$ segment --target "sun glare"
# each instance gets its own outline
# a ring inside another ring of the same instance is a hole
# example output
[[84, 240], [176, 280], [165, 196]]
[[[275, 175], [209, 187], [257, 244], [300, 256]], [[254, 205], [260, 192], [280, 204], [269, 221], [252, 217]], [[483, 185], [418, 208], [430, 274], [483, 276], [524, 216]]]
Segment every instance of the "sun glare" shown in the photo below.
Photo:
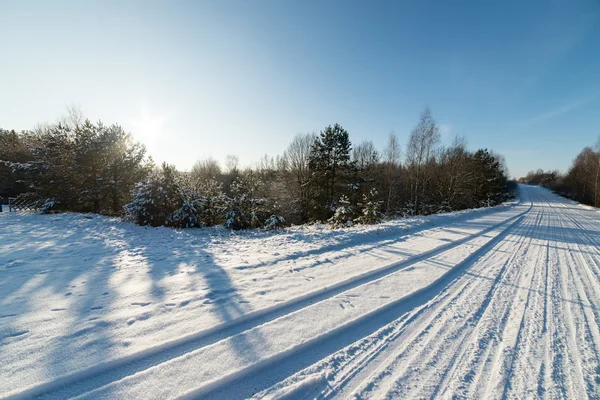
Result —
[[166, 122], [168, 118], [164, 115], [154, 115], [145, 109], [135, 118], [133, 118], [131, 122], [133, 130], [133, 135], [143, 140], [147, 143], [150, 141], [155, 141], [159, 137], [162, 132], [162, 127]]

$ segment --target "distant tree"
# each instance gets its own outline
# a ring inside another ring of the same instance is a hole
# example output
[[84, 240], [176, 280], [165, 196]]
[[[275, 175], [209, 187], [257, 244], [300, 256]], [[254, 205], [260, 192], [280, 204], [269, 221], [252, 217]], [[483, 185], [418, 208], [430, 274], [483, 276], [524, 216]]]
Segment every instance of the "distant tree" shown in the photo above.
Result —
[[575, 158], [571, 167], [565, 178], [568, 189], [569, 195], [575, 199], [586, 204], [595, 205], [597, 200], [596, 187], [596, 178], [600, 153], [596, 153], [591, 147], [585, 147]]
[[262, 227], [263, 223], [271, 213], [269, 212], [266, 199], [257, 196], [262, 182], [251, 175], [245, 177], [235, 181], [232, 185], [231, 190], [232, 194], [227, 201], [224, 226], [229, 229], [235, 230]]
[[85, 119], [83, 111], [81, 107], [77, 105], [71, 105], [66, 108], [66, 112], [63, 116], [59, 118], [59, 123], [64, 126], [70, 127], [71, 129], [75, 129], [84, 123]]
[[473, 156], [472, 161], [477, 172], [473, 194], [476, 199], [480, 202], [479, 206], [488, 206], [497, 204], [503, 200], [503, 194], [506, 192], [505, 187], [506, 181], [501, 159], [486, 149], [479, 149]]
[[462, 137], [456, 137], [450, 147], [444, 149], [440, 152], [439, 173], [437, 183], [437, 189], [440, 193], [442, 201], [442, 211], [449, 211], [473, 206], [470, 195], [470, 186], [476, 172], [470, 162], [472, 155], [467, 149], [466, 140]]
[[199, 160], [194, 164], [190, 172], [191, 179], [193, 184], [197, 187], [205, 182], [209, 180], [215, 180], [220, 181], [222, 175], [222, 171], [218, 161], [212, 158], [206, 158], [208, 159]]
[[289, 176], [285, 181], [285, 186], [291, 195], [287, 197], [290, 210], [295, 214], [299, 215], [299, 222], [306, 223], [309, 219], [309, 212], [311, 201], [311, 182], [310, 159], [311, 148], [316, 138], [315, 133], [308, 133], [306, 134], [297, 134], [292, 141], [286, 150], [283, 157], [284, 159], [283, 167]]
[[239, 157], [235, 155], [227, 155], [226, 158], [226, 165], [227, 171], [229, 174], [233, 174], [238, 172], [239, 170]]
[[29, 192], [31, 183], [28, 179], [27, 170], [33, 166], [34, 157], [29, 147], [32, 140], [31, 135], [26, 132], [17, 133], [16, 131], [0, 129], [0, 198], [4, 196], [14, 197], [22, 193]]
[[387, 145], [383, 152], [383, 166], [382, 171], [383, 179], [383, 183], [386, 195], [385, 198], [385, 212], [389, 213], [391, 209], [392, 197], [400, 179], [401, 169], [400, 158], [401, 160], [401, 148], [397, 136], [393, 133], [390, 132]]
[[434, 160], [435, 153], [440, 143], [440, 138], [439, 129], [434, 120], [431, 114], [431, 110], [427, 107], [422, 113], [419, 122], [416, 127], [412, 130], [407, 147], [407, 165], [411, 182], [411, 201], [414, 214], [421, 213], [422, 201], [427, 189], [426, 185], [431, 175], [426, 167]]
[[374, 145], [372, 141], [368, 140], [362, 142], [358, 145], [354, 147], [352, 154], [352, 160], [356, 167], [360, 170], [365, 170], [379, 163], [380, 156]]
[[[179, 174], [174, 166], [163, 163], [161, 167], [152, 171], [145, 179], [137, 184], [133, 191], [133, 200], [125, 206], [126, 215], [139, 225], [162, 226], [179, 226], [184, 219], [191, 220], [190, 216], [184, 217], [184, 213], [189, 213], [190, 211], [184, 203], [186, 199], [183, 198], [179, 181]], [[179, 213], [174, 219], [173, 215], [183, 206], [184, 211]], [[196, 217], [192, 218], [197, 221]]]
[[373, 190], [380, 179], [381, 172], [380, 169], [380, 156], [372, 141], [366, 140], [354, 147], [352, 154], [352, 160], [351, 165], [354, 171], [353, 181], [351, 184], [353, 194], [351, 199], [355, 205], [360, 201], [364, 194], [368, 194], [372, 188]]
[[318, 189], [319, 196], [318, 205], [322, 215], [324, 210], [328, 215], [334, 200], [340, 192], [339, 185], [339, 179], [340, 175], [349, 164], [351, 145], [348, 132], [338, 124], [332, 126], [328, 126], [315, 140], [310, 151], [309, 165], [311, 172], [312, 178], [315, 182]]
[[599, 137], [594, 147], [595, 156], [593, 161], [595, 173], [594, 174], [594, 198], [593, 207], [600, 207], [600, 139]]
[[222, 184], [214, 179], [206, 180], [197, 187], [198, 195], [204, 198], [202, 221], [202, 226], [212, 226], [224, 224], [224, 214], [226, 210], [227, 199], [223, 191]]
[[[181, 228], [220, 225], [233, 229], [260, 227], [275, 229], [286, 224], [328, 220], [334, 226], [348, 226], [354, 223], [374, 223], [381, 219], [383, 210], [389, 214], [423, 214], [496, 204], [506, 198], [509, 188], [505, 163], [502, 157], [488, 150], [468, 151], [464, 140], [458, 137], [450, 147], [441, 146], [438, 128], [428, 108], [424, 110], [408, 141], [405, 164], [401, 164], [401, 150], [396, 136], [391, 133], [382, 154], [378, 152], [371, 141], [364, 141], [352, 148], [348, 132], [338, 124], [328, 126], [320, 134], [297, 134], [281, 156], [264, 155], [257, 163], [242, 169], [236, 156], [228, 156], [223, 170], [214, 159], [199, 160], [189, 173], [181, 173], [167, 163], [156, 169], [151, 158], [146, 158], [144, 146], [136, 142], [118, 125], [106, 125], [85, 120], [78, 108], [72, 107], [59, 123], [38, 126], [30, 132], [0, 131], [0, 195], [28, 192], [27, 197], [43, 205], [43, 210], [96, 212], [118, 216], [123, 213], [140, 225], [163, 225]], [[570, 196], [592, 204], [600, 203], [600, 141], [595, 148], [586, 148], [575, 160], [569, 173], [563, 176], [553, 171], [533, 172], [523, 179], [555, 188], [558, 181]]]
[[104, 126], [101, 122], [94, 124], [87, 120], [82, 123], [70, 126], [61, 124], [47, 126], [33, 134], [34, 138], [29, 145], [34, 160], [28, 164], [27, 175], [31, 189], [40, 201], [52, 200], [57, 210], [90, 211], [114, 215], [121, 214], [123, 205], [130, 199], [131, 191], [135, 184], [146, 176], [151, 166], [145, 158], [145, 146], [135, 142], [119, 125]]

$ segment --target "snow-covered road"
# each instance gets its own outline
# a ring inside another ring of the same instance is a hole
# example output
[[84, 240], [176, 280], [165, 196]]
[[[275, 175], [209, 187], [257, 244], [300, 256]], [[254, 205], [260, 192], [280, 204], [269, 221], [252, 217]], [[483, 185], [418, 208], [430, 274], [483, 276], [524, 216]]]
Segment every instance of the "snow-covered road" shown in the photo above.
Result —
[[247, 233], [236, 235], [219, 230], [179, 231], [140, 228], [114, 219], [76, 215], [0, 215], [0, 397], [175, 398], [388, 398], [456, 397], [461, 398], [600, 398], [600, 214], [536, 187], [521, 186], [521, 202], [497, 208], [393, 222], [383, 226], [332, 232], [315, 228], [293, 228], [281, 233]]

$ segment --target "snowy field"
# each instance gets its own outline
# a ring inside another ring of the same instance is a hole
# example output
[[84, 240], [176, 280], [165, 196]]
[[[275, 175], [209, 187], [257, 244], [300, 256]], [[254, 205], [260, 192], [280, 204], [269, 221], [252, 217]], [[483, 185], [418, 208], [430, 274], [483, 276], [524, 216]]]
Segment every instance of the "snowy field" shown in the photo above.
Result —
[[393, 221], [380, 225], [333, 231], [321, 226], [297, 227], [278, 232], [251, 231], [230, 232], [220, 228], [185, 230], [141, 227], [106, 217], [80, 214], [43, 215], [2, 212], [0, 218], [0, 397], [17, 398], [215, 398], [423, 398], [600, 398], [600, 213], [560, 198], [541, 188], [521, 186], [521, 200], [496, 208]]

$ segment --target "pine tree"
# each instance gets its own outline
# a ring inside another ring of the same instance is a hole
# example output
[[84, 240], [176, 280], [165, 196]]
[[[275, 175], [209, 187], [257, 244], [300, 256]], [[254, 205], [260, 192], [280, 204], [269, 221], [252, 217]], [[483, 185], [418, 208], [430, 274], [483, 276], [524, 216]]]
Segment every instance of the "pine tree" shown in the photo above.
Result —
[[182, 210], [178, 217], [173, 217], [174, 212], [181, 208], [183, 201], [177, 179], [177, 172], [174, 166], [163, 163], [160, 169], [153, 170], [145, 180], [137, 184], [133, 191], [133, 200], [125, 206], [127, 216], [140, 225], [160, 226], [172, 224], [179, 225], [182, 221], [189, 222], [189, 218], [184, 217], [188, 210]]
[[479, 202], [479, 206], [489, 206], [494, 205], [503, 200], [503, 195], [506, 191], [506, 178], [499, 159], [486, 149], [480, 149], [474, 154], [473, 159], [477, 173], [475, 180], [475, 189], [473, 194]]
[[363, 202], [358, 205], [361, 209], [361, 213], [359, 217], [355, 221], [362, 224], [374, 224], [380, 222], [382, 218], [381, 209], [383, 201], [377, 200], [378, 196], [377, 190], [373, 188], [369, 193], [363, 195]]
[[338, 204], [332, 217], [328, 221], [332, 226], [333, 228], [348, 227], [353, 225], [354, 210], [347, 196], [342, 195], [339, 200]]
[[342, 128], [338, 123], [333, 126], [328, 126], [315, 140], [311, 149], [309, 160], [309, 166], [312, 178], [318, 191], [317, 196], [317, 209], [322, 212], [316, 212], [321, 215], [327, 215], [334, 205], [334, 200], [340, 191], [338, 187], [339, 186], [339, 178], [349, 164], [351, 145], [348, 132]]
[[224, 223], [224, 215], [226, 211], [226, 205], [227, 199], [223, 192], [222, 184], [213, 179], [209, 179], [200, 184], [198, 188], [198, 192], [202, 196], [204, 200], [203, 204], [202, 223], [203, 226], [212, 226], [219, 225]]
[[261, 227], [267, 213], [266, 206], [266, 200], [255, 196], [262, 182], [250, 176], [245, 178], [241, 178], [233, 182], [230, 188], [231, 196], [227, 201], [224, 226], [229, 229], [235, 230]]

